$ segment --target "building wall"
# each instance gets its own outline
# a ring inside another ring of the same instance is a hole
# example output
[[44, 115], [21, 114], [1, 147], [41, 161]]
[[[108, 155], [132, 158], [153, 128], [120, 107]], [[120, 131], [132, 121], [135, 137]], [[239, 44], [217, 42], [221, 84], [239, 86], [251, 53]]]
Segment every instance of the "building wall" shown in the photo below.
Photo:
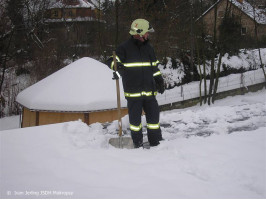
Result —
[[84, 114], [82, 113], [65, 113], [47, 112], [40, 112], [39, 115], [39, 124], [37, 125], [44, 125], [58, 123], [70, 121], [80, 120], [84, 121]]
[[[116, 110], [111, 110], [107, 111], [95, 112], [89, 113], [89, 124], [91, 124], [97, 122], [102, 122], [100, 123], [107, 122], [111, 122], [118, 119], [118, 111]], [[122, 117], [128, 114], [128, 109], [121, 109], [121, 115]]]
[[[81, 120], [85, 123], [90, 124], [97, 122], [103, 123], [106, 122], [111, 122], [118, 119], [117, 112], [117, 110], [110, 110], [97, 112], [85, 113], [81, 113], [59, 112], [43, 112], [31, 111], [27, 108], [23, 108], [22, 124], [22, 128], [35, 126], [66, 122], [71, 121]], [[128, 114], [128, 110], [126, 109], [122, 109], [121, 111], [121, 115], [122, 117]]]
[[49, 19], [62, 19], [60, 18], [72, 19], [70, 18], [74, 19], [80, 17], [78, 18], [91, 17], [96, 18], [97, 16], [97, 14], [101, 14], [97, 9], [85, 8], [53, 8], [49, 10], [47, 10], [46, 14], [46, 18]]
[[23, 114], [22, 121], [22, 127], [27, 127], [36, 126], [36, 112], [32, 112], [28, 109], [27, 108], [23, 108], [23, 112], [22, 116]]

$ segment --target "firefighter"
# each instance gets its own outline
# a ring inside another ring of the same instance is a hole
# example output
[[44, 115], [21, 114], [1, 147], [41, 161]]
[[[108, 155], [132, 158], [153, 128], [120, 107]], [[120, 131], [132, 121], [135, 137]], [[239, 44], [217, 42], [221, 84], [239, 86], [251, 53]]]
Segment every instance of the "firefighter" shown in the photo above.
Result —
[[[127, 99], [127, 103], [131, 135], [135, 148], [141, 147], [143, 143], [143, 138], [141, 118], [143, 109], [146, 116], [148, 140], [151, 146], [156, 146], [160, 144], [162, 137], [159, 121], [159, 107], [156, 98], [157, 91], [162, 94], [165, 90], [164, 79], [163, 81], [162, 75], [158, 67], [159, 62], [156, 58], [153, 47], [149, 43], [149, 33], [154, 32], [154, 30], [148, 21], [144, 19], [137, 19], [133, 21], [129, 32], [132, 37], [120, 45], [116, 48], [117, 74], [115, 71], [113, 79], [118, 79], [121, 75], [123, 84], [125, 98]], [[107, 62], [108, 66], [112, 69], [114, 64], [113, 57], [110, 57]]]

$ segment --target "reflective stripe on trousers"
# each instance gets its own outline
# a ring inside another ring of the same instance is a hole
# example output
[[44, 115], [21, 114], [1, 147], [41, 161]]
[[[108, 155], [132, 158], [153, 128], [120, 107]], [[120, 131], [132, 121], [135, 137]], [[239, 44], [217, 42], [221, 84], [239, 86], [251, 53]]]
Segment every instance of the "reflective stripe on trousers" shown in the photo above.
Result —
[[[146, 92], [147, 91], [143, 91], [139, 93], [128, 93], [124, 92], [125, 97], [135, 97], [148, 96], [152, 96], [153, 94], [153, 92], [152, 91]], [[154, 95], [157, 95], [157, 92], [154, 92]]]
[[140, 126], [135, 126], [131, 124], [130, 125], [130, 130], [137, 132], [141, 130], [142, 126], [142, 124], [138, 125]]
[[160, 124], [159, 123], [157, 124], [151, 124], [147, 123], [147, 128], [150, 129], [159, 129], [160, 128]]

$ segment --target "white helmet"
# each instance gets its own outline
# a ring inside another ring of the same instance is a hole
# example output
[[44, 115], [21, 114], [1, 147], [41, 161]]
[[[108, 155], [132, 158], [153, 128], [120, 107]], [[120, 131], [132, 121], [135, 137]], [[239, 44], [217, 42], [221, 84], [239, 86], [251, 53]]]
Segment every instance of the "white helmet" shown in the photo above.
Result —
[[154, 29], [153, 28], [147, 20], [143, 19], [136, 19], [136, 21], [135, 19], [131, 25], [131, 28], [129, 33], [132, 35], [137, 35], [137, 34], [141, 36], [142, 36], [147, 32], [154, 32]]

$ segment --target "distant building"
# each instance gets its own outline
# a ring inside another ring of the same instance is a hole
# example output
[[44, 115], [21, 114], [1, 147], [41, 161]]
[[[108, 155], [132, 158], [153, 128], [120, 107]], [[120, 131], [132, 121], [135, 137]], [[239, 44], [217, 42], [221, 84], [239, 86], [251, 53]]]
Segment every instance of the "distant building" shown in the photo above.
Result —
[[260, 9], [254, 7], [245, 0], [219, 0], [206, 11], [197, 20], [198, 24], [202, 19], [204, 24], [207, 34], [213, 35], [214, 26], [215, 22], [215, 8], [217, 8], [217, 33], [219, 36], [219, 32], [218, 28], [222, 21], [226, 11], [229, 11], [230, 16], [237, 16], [241, 25], [241, 35], [248, 35], [254, 38], [255, 36], [255, 26], [254, 19], [257, 26], [257, 30], [258, 38], [266, 37], [266, 20], [265, 9]]
[[49, 8], [46, 13], [46, 18], [47, 18], [46, 22], [66, 22], [85, 21], [100, 21], [101, 19], [101, 14], [99, 10], [95, 7], [95, 5], [86, 0], [56, 0], [55, 2], [51, 3]]
[[99, 24], [103, 24], [102, 16], [101, 12], [91, 1], [85, 0], [51, 0], [49, 7], [46, 12], [45, 21], [49, 26], [50, 33], [53, 38], [57, 38], [62, 40], [64, 44], [60, 46], [66, 45], [67, 47], [75, 50], [75, 54], [82, 56], [87, 55], [88, 51], [94, 51], [95, 39], [97, 36], [97, 28], [99, 28]]

